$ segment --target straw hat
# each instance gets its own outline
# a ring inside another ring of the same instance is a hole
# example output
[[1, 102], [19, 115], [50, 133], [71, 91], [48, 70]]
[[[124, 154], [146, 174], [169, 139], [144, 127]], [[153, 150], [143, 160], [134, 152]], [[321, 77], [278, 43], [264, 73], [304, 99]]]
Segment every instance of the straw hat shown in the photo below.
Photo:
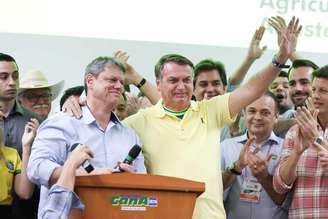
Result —
[[28, 89], [46, 88], [50, 88], [50, 89], [52, 96], [52, 100], [56, 99], [56, 98], [59, 94], [63, 88], [64, 84], [64, 80], [61, 81], [55, 84], [50, 84], [45, 76], [41, 71], [37, 70], [28, 70], [23, 76], [20, 81], [20, 85], [18, 90], [18, 94]]

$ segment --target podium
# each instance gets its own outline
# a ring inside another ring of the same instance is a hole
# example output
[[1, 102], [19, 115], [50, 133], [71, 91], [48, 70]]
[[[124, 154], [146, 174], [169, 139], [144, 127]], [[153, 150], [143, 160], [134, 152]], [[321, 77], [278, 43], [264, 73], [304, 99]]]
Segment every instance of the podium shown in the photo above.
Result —
[[113, 174], [82, 176], [76, 177], [75, 191], [85, 204], [85, 208], [81, 217], [84, 219], [165, 219], [191, 219], [197, 196], [205, 191], [205, 184], [203, 183], [179, 178], [145, 174], [119, 173]]

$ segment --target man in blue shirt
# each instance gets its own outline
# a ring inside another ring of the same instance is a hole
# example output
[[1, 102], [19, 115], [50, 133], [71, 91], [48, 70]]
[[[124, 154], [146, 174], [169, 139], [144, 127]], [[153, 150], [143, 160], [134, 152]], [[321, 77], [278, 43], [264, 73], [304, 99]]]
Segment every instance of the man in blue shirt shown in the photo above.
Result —
[[225, 140], [221, 144], [221, 167], [223, 171], [223, 182], [225, 190], [225, 206], [228, 219], [248, 219], [246, 218], [259, 219], [267, 218], [276, 219], [282, 219], [287, 218], [287, 210], [284, 205], [280, 206], [285, 201], [285, 196], [280, 195], [273, 190], [272, 181], [272, 177], [281, 152], [283, 139], [276, 136], [273, 132], [273, 127], [277, 120], [279, 112], [278, 109], [278, 102], [272, 93], [267, 93], [246, 107], [245, 112], [245, 120], [248, 131], [245, 135]]
[[[123, 91], [123, 73], [125, 69], [121, 63], [110, 57], [98, 57], [89, 64], [86, 69], [84, 79], [87, 94], [86, 99], [86, 105], [82, 107], [82, 119], [77, 119], [67, 114], [63, 113], [59, 113], [47, 119], [40, 127], [37, 135], [32, 147], [31, 155], [28, 167], [28, 175], [31, 181], [41, 185], [41, 190], [39, 212], [41, 211], [48, 196], [48, 188], [57, 181], [62, 171], [62, 166], [67, 158], [73, 146], [77, 143], [88, 145], [94, 154], [94, 158], [90, 162], [96, 169], [95, 171], [99, 173], [107, 173], [116, 166], [118, 162], [124, 160], [131, 148], [136, 144], [140, 145], [139, 139], [133, 130], [122, 125], [113, 112], [118, 102]], [[129, 169], [136, 172], [146, 172], [143, 155], [140, 154]], [[85, 174], [85, 170], [81, 169], [79, 171]], [[73, 205], [73, 208], [78, 207]]]

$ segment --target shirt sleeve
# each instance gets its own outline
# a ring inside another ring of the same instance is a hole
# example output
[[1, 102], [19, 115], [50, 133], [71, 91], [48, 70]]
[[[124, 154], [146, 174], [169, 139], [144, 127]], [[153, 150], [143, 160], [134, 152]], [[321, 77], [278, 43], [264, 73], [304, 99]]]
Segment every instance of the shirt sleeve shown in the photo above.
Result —
[[70, 212], [71, 207], [80, 208], [84, 208], [84, 206], [76, 194], [68, 189], [55, 184], [56, 185], [52, 186], [48, 193], [48, 198], [46, 203], [40, 214], [42, 219], [49, 219], [68, 218], [68, 216]]
[[[297, 134], [296, 126], [294, 126], [287, 132], [286, 137], [283, 143], [283, 148], [281, 154], [280, 159], [274, 174], [273, 179], [273, 187], [276, 192], [282, 194], [286, 193], [293, 188], [293, 184], [289, 185], [285, 184], [282, 179], [280, 175], [280, 170], [284, 165], [284, 164], [288, 159], [291, 154], [291, 153], [294, 148], [296, 143], [295, 139], [298, 135]], [[296, 172], [290, 172], [290, 177], [294, 179], [292, 180], [295, 181], [296, 179]]]
[[62, 124], [65, 120], [64, 118], [60, 118], [60, 120], [58, 116], [47, 120], [40, 125], [37, 135], [33, 143], [30, 157], [27, 169], [27, 174], [29, 178], [33, 183], [41, 185], [48, 187], [48, 182], [55, 168], [59, 167], [63, 165], [67, 157], [67, 150], [69, 143], [69, 139], [74, 139], [74, 136], [69, 135], [71, 127], [66, 124]]
[[237, 146], [238, 143], [236, 142], [231, 138], [229, 139], [227, 139], [220, 143], [221, 149], [221, 171], [223, 172], [234, 163], [234, 162], [238, 160], [239, 155], [240, 151]]
[[220, 143], [221, 159], [220, 158], [221, 162], [221, 168], [222, 174], [226, 169], [227, 167], [226, 156], [228, 152], [226, 151], [227, 141], [224, 141]]
[[22, 168], [22, 162], [20, 157], [17, 151], [16, 152], [16, 157], [17, 157], [16, 161], [16, 165], [14, 175], [21, 174]]
[[208, 110], [209, 116], [210, 117], [215, 116], [215, 118], [217, 122], [217, 126], [220, 128], [221, 128], [225, 125], [234, 122], [237, 116], [238, 115], [231, 117], [231, 114], [229, 108], [229, 101], [230, 93], [228, 93], [226, 94], [214, 97], [207, 101], [206, 102]]
[[[229, 151], [231, 150], [233, 146], [231, 142], [231, 139], [228, 139], [220, 143], [221, 147], [221, 174], [223, 174], [226, 170], [233, 162], [231, 158], [230, 157], [231, 152]], [[231, 189], [231, 185], [230, 184], [223, 192], [223, 200], [226, 201], [229, 195]]]

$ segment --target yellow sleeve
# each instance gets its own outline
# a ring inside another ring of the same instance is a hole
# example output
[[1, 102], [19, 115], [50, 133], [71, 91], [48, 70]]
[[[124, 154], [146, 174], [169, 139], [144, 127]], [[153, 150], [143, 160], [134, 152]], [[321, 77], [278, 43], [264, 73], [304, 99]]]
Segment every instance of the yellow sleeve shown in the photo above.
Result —
[[140, 109], [139, 112], [135, 114], [130, 116], [123, 120], [123, 124], [131, 128], [136, 132], [139, 137], [141, 136], [144, 129], [145, 123], [145, 117], [144, 112], [143, 114], [144, 109]]
[[229, 108], [229, 101], [230, 93], [228, 93], [223, 95], [222, 95], [211, 98], [207, 103], [208, 105], [208, 110], [209, 114], [215, 116], [215, 118], [217, 122], [218, 127], [222, 128], [225, 124], [229, 124], [235, 121], [237, 115], [231, 117], [231, 114]]
[[22, 162], [20, 157], [17, 151], [16, 152], [16, 160], [15, 165], [16, 163], [15, 168], [14, 176], [15, 175], [20, 174], [21, 172], [22, 166]]

